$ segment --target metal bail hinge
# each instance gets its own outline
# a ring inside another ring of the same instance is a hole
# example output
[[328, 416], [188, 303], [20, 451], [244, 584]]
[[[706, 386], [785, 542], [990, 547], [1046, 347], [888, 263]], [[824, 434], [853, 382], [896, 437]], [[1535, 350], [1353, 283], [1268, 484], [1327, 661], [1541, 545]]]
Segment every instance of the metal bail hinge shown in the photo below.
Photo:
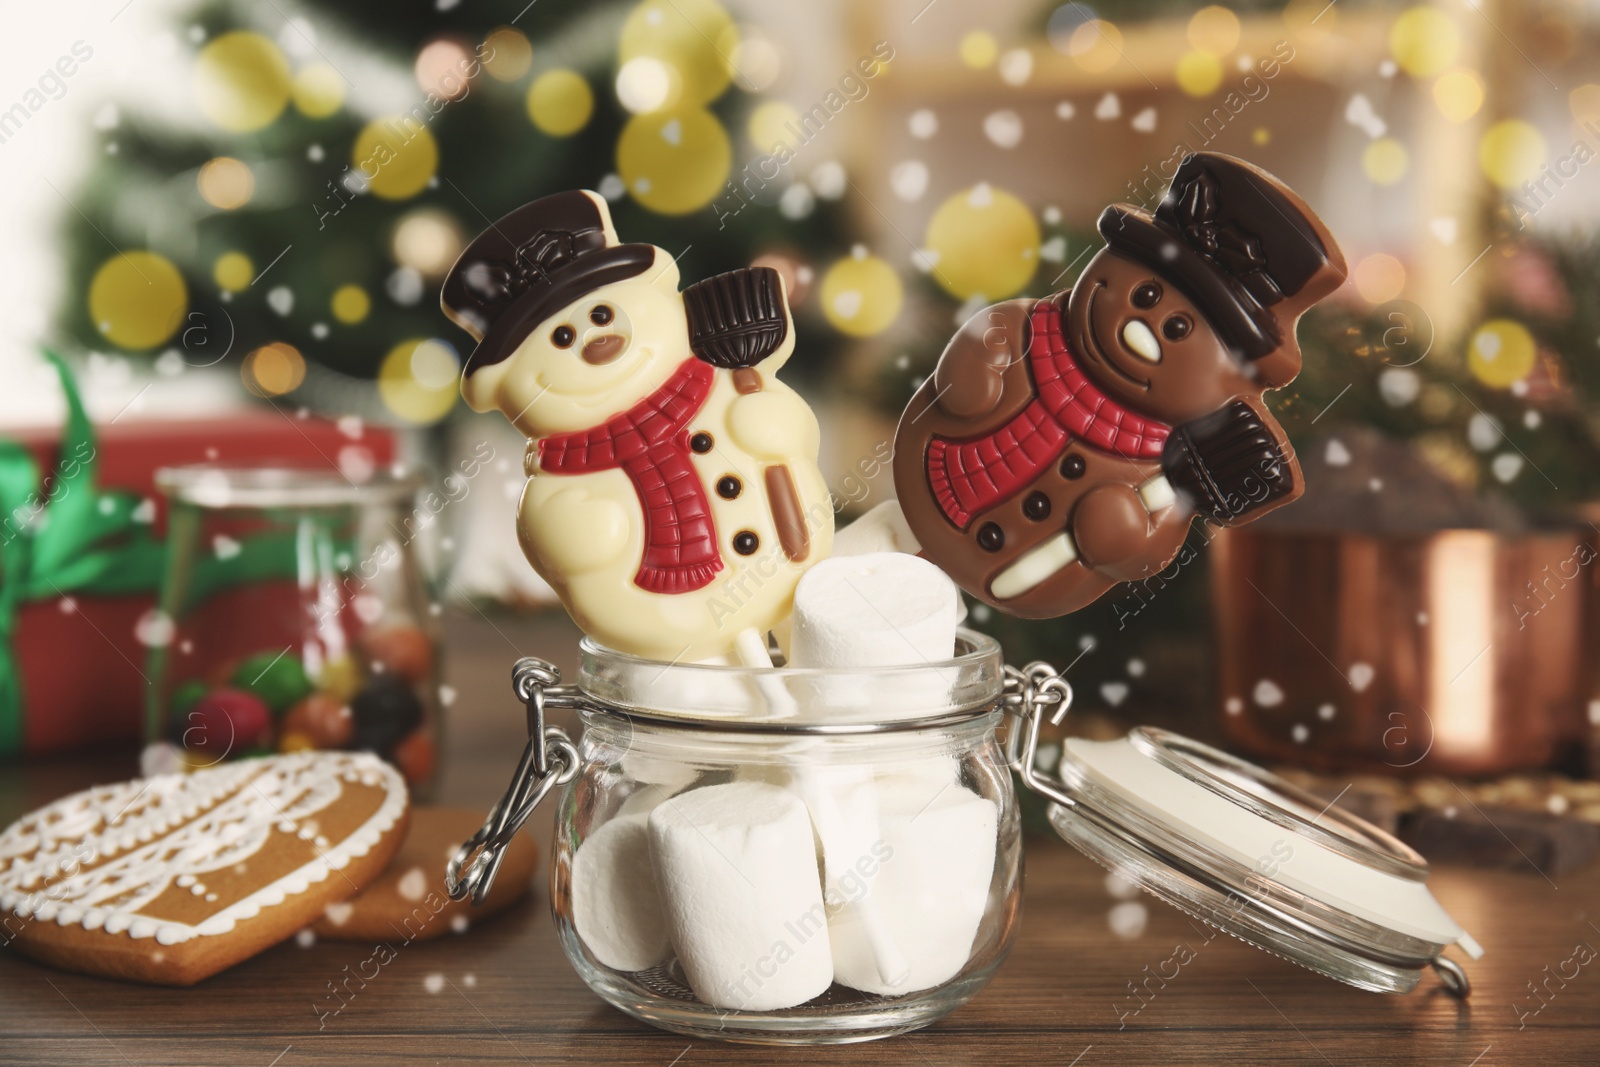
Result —
[[1070, 684], [1048, 663], [1036, 661], [1021, 669], [1006, 665], [1002, 705], [1017, 718], [1008, 731], [1006, 749], [1008, 762], [1031, 790], [1065, 807], [1074, 807], [1076, 802], [1060, 779], [1037, 768], [1038, 731], [1048, 709], [1051, 725], [1059, 725], [1069, 710], [1073, 695]]
[[577, 690], [559, 686], [560, 673], [553, 664], [531, 657], [519, 659], [513, 669], [513, 688], [527, 712], [528, 740], [516, 772], [505, 794], [492, 810], [481, 828], [456, 851], [447, 868], [446, 888], [452, 900], [469, 897], [474, 905], [481, 904], [489, 892], [507, 847], [533, 811], [551, 790], [570, 781], [579, 769], [579, 757], [575, 745], [561, 728], [545, 726], [546, 706], [577, 708], [585, 705]]

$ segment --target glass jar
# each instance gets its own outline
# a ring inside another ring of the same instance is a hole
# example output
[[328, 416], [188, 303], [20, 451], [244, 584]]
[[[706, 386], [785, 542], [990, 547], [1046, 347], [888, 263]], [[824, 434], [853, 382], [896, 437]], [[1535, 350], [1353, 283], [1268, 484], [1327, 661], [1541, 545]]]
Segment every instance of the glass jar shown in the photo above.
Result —
[[[1178, 736], [1142, 728], [1117, 741], [1067, 740], [1058, 772], [1039, 766], [1038, 730], [1046, 716], [1058, 723], [1070, 705], [1071, 687], [1047, 664], [1008, 668], [992, 638], [961, 630], [952, 660], [919, 666], [855, 670], [726, 667], [655, 662], [582, 642], [578, 683], [564, 687], [550, 663], [524, 658], [513, 669], [514, 689], [526, 708], [529, 740], [508, 792], [448, 865], [451, 897], [484, 900], [506, 848], [536, 805], [560, 789], [551, 871], [551, 908], [564, 951], [583, 981], [610, 1004], [655, 1026], [696, 1037], [784, 1044], [842, 1043], [884, 1037], [925, 1026], [976, 996], [1002, 962], [1018, 931], [1021, 908], [1021, 842], [1012, 772], [1051, 801], [1051, 823], [1064, 840], [1146, 891], [1248, 942], [1361, 989], [1410, 991], [1431, 966], [1457, 996], [1469, 992], [1465, 971], [1442, 952], [1455, 944], [1474, 957], [1482, 951], [1427, 892], [1424, 860], [1382, 831], [1313, 799], [1259, 768]], [[585, 731], [578, 744], [544, 719], [549, 707], [577, 710]], [[1010, 715], [1003, 746], [996, 732]]]
[[416, 554], [415, 482], [381, 475], [357, 484], [332, 471], [197, 466], [160, 470], [156, 483], [170, 498], [168, 567], [158, 608], [141, 622], [141, 636], [149, 647], [144, 771], [148, 774], [208, 766], [224, 759], [309, 749], [371, 750], [396, 763], [413, 786], [426, 786], [437, 764], [440, 676], [438, 623]]

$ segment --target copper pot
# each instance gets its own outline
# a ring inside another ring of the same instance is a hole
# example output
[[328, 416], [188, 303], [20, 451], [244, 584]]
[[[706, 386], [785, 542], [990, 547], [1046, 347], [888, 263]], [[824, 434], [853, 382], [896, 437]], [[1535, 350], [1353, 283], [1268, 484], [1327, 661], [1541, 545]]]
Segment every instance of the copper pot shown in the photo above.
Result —
[[1510, 534], [1464, 529], [1389, 535], [1249, 529], [1227, 530], [1216, 539], [1213, 574], [1224, 732], [1235, 746], [1260, 756], [1323, 769], [1403, 774], [1487, 774], [1546, 767], [1574, 756], [1585, 738], [1590, 668], [1584, 658], [1596, 595], [1593, 530]]

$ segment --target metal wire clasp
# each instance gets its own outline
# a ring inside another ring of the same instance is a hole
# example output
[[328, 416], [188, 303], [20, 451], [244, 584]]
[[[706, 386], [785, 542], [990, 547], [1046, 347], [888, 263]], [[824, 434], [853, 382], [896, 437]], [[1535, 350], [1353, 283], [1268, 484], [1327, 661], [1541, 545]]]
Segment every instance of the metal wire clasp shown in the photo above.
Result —
[[508, 789], [477, 832], [456, 851], [447, 868], [446, 888], [452, 900], [470, 897], [474, 905], [481, 904], [489, 892], [506, 849], [536, 807], [551, 790], [572, 780], [580, 766], [577, 749], [563, 729], [545, 726], [546, 707], [578, 708], [587, 706], [576, 687], [560, 687], [560, 672], [552, 663], [528, 656], [517, 661], [512, 672], [513, 690], [526, 709], [528, 741]]
[[1069, 710], [1073, 695], [1071, 685], [1048, 663], [1036, 660], [1020, 670], [1009, 665], [1004, 667], [1004, 691], [1001, 701], [1003, 707], [1017, 718], [1007, 732], [1006, 753], [1008, 762], [1030, 789], [1065, 807], [1075, 807], [1076, 801], [1059, 778], [1039, 771], [1036, 765], [1039, 729], [1048, 708], [1052, 725], [1059, 725]]

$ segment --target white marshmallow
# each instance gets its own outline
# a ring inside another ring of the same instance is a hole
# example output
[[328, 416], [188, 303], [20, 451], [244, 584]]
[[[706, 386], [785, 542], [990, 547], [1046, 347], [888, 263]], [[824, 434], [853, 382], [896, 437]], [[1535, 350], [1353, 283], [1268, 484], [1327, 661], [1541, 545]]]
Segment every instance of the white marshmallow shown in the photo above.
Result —
[[901, 983], [883, 982], [872, 947], [875, 934], [863, 927], [859, 910], [848, 907], [836, 909], [829, 920], [836, 981], [867, 993], [894, 995], [930, 988], [951, 980], [966, 964], [987, 905], [995, 858], [997, 809], [994, 803], [955, 783], [943, 780], [942, 772], [924, 776], [907, 776], [876, 790], [880, 813], [881, 843], [858, 872], [863, 882], [869, 881], [887, 925], [886, 932], [905, 953], [910, 972]]
[[808, 763], [803, 759], [768, 779], [793, 791], [805, 802], [819, 843], [824, 875], [824, 900], [831, 914], [842, 906], [856, 913], [861, 934], [865, 939], [881, 982], [891, 985], [903, 982], [909, 977], [909, 964], [892, 937], [878, 897], [873, 894], [872, 877], [862, 872], [884, 844], [880, 831], [876, 794], [872, 786], [872, 767], [848, 764]]
[[[846, 526], [836, 530], [831, 554], [835, 557], [864, 555], [869, 553], [892, 552], [920, 555], [922, 549], [897, 500], [892, 499], [878, 504]], [[789, 619], [773, 630], [786, 650], [789, 646]], [[958, 622], [965, 622], [968, 613], [965, 600], [958, 598]]]
[[858, 556], [834, 557], [817, 563], [802, 578], [796, 588], [790, 666], [810, 668], [864, 668], [935, 663], [952, 658], [960, 599], [954, 583], [935, 565], [919, 557], [893, 552], [877, 552]]
[[639, 814], [611, 820], [587, 838], [576, 852], [572, 866], [572, 910], [577, 933], [592, 954], [607, 967], [626, 972], [641, 971], [662, 962], [670, 952], [667, 928], [651, 861], [646, 815]]
[[882, 552], [897, 552], [915, 555], [922, 550], [897, 501], [889, 500], [875, 506], [848, 525], [835, 531], [832, 552], [833, 557], [859, 555]]
[[804, 804], [793, 794], [769, 783], [738, 781], [690, 790], [659, 805], [648, 817], [650, 844], [672, 942], [692, 990], [707, 1005], [734, 1010], [774, 1010], [795, 1006], [822, 994], [834, 980], [812, 825]]

